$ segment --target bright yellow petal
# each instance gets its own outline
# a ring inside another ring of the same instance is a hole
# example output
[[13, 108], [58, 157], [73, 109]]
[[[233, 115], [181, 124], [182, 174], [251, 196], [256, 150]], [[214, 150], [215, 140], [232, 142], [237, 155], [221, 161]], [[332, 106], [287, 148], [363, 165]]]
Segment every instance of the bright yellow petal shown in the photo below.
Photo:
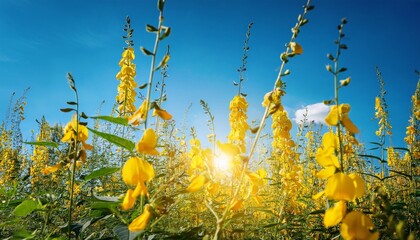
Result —
[[344, 201], [340, 201], [333, 205], [335, 206], [326, 210], [323, 222], [325, 227], [331, 227], [336, 225], [340, 223], [344, 216], [345, 216], [347, 207], [346, 206], [346, 202]]
[[295, 42], [291, 42], [290, 44], [290, 48], [291, 48], [293, 54], [301, 54], [303, 53], [303, 49], [299, 44]]
[[128, 210], [134, 207], [135, 201], [136, 201], [136, 197], [133, 196], [133, 191], [132, 189], [128, 189], [128, 190], [121, 205], [122, 210]]
[[315, 200], [319, 199], [319, 198], [325, 194], [325, 191], [322, 191], [312, 196], [312, 199]]
[[157, 115], [164, 120], [170, 120], [172, 119], [172, 115], [170, 114], [165, 110], [159, 109], [160, 110], [156, 109], [155, 109], [153, 113], [153, 116]]
[[341, 118], [341, 121], [346, 130], [350, 132], [351, 134], [355, 134], [359, 132], [359, 131], [356, 125], [352, 122], [348, 116], [348, 114], [343, 114]]
[[340, 228], [340, 232], [342, 237], [347, 240], [355, 240], [359, 239], [376, 240], [380, 237], [378, 232], [371, 232], [374, 226], [372, 220], [367, 216], [360, 212], [356, 211], [352, 211], [345, 216], [343, 220]]
[[230, 210], [235, 211], [237, 211], [243, 208], [244, 205], [242, 200], [236, 200], [232, 205], [230, 209]]
[[206, 177], [203, 175], [200, 175], [196, 176], [192, 179], [190, 184], [187, 188], [186, 191], [189, 192], [195, 192], [201, 190], [206, 182]]
[[338, 123], [339, 117], [336, 104], [335, 106], [334, 104], [332, 107], [331, 105], [330, 111], [326, 117], [325, 119], [326, 123], [330, 126], [336, 126]]
[[322, 179], [326, 179], [335, 174], [336, 168], [335, 166], [330, 166], [326, 168], [319, 171], [316, 175], [317, 177]]
[[60, 169], [62, 164], [60, 163], [57, 164], [53, 166], [49, 166], [44, 169], [43, 172], [45, 175], [48, 174], [55, 172]]
[[337, 149], [339, 144], [339, 140], [337, 136], [332, 132], [327, 132], [323, 135], [322, 139], [322, 143], [324, 148], [327, 148], [332, 147], [333, 149]]
[[136, 147], [136, 149], [139, 153], [143, 153], [151, 155], [157, 155], [160, 153], [155, 149], [157, 145], [157, 137], [153, 129], [149, 128], [148, 127], [144, 133], [141, 139], [137, 144]]
[[353, 181], [355, 188], [356, 192], [355, 194], [355, 198], [359, 198], [363, 196], [365, 193], [365, 184], [364, 180], [358, 175], [353, 173], [351, 174], [349, 174], [349, 176]]
[[129, 223], [128, 229], [133, 232], [135, 232], [140, 231], [145, 229], [152, 216], [151, 212], [150, 211], [150, 205], [146, 204], [143, 213], [132, 221], [130, 225]]
[[353, 182], [353, 180], [347, 175], [343, 173], [336, 173], [328, 179], [325, 191], [326, 196], [330, 199], [339, 201], [340, 200], [352, 201], [354, 199], [356, 192]]
[[154, 176], [155, 174], [153, 167], [151, 164], [141, 158], [137, 157], [133, 157], [129, 159], [128, 159], [126, 163], [124, 165], [122, 170], [122, 174], [123, 180], [126, 184], [131, 185], [136, 185], [140, 182], [150, 181]]

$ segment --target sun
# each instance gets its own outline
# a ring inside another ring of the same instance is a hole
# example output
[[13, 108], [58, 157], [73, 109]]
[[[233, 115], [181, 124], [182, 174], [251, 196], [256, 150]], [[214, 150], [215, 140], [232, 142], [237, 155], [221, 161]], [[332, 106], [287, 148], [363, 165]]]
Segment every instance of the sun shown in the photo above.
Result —
[[228, 172], [230, 168], [231, 157], [228, 156], [228, 155], [221, 153], [220, 154], [214, 157], [213, 162], [215, 169], [216, 169], [221, 172]]

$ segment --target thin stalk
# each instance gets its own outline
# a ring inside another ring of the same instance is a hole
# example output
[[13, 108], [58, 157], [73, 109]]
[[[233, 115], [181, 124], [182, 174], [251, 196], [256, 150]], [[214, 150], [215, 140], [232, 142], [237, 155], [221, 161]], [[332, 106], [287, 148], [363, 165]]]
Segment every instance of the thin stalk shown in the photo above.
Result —
[[150, 69], [149, 77], [147, 94], [146, 101], [147, 106], [145, 114], [145, 127], [147, 130], [147, 125], [148, 113], [150, 106], [151, 91], [153, 82], [154, 71], [155, 67], [156, 56], [160, 39], [160, 35], [162, 27], [163, 19], [163, 11], [160, 11], [159, 18], [158, 29], [156, 33], [156, 36], [154, 48], [152, 58]]
[[77, 158], [78, 146], [79, 140], [78, 142], [79, 130], [79, 107], [78, 94], [76, 90], [75, 89], [76, 103], [76, 135], [74, 143], [74, 155], [72, 163], [71, 180], [70, 199], [70, 203], [68, 215], [68, 235], [69, 239], [71, 239], [71, 235], [72, 213], [73, 202], [74, 186], [75, 178], [76, 164]]

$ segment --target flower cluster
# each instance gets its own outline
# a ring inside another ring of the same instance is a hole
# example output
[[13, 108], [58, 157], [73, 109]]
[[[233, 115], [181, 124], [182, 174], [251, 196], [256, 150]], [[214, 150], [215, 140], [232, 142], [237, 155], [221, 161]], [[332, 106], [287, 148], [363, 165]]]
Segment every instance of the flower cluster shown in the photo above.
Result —
[[[77, 114], [74, 114], [70, 122], [65, 126], [64, 131], [64, 135], [61, 140], [61, 142], [72, 144], [76, 144], [73, 146], [78, 146], [79, 143], [81, 143], [81, 147], [76, 154], [77, 158], [76, 165], [80, 165], [85, 162], [87, 157], [86, 150], [92, 150], [93, 146], [85, 142], [88, 140], [89, 134], [87, 127], [79, 122]], [[46, 167], [43, 171], [44, 174], [49, 174], [57, 171], [62, 167], [64, 162], [59, 162], [55, 165]]]
[[[129, 188], [120, 207], [124, 210], [128, 210], [134, 207], [136, 200], [139, 196], [148, 196], [149, 194], [145, 182], [149, 182], [154, 178], [155, 174], [153, 166], [143, 158], [137, 157], [131, 157], [125, 163], [122, 170], [122, 178], [125, 183], [130, 186], [135, 186], [135, 190]], [[160, 153], [156, 150], [157, 144], [157, 137], [153, 129], [150, 128], [145, 130], [143, 135], [136, 145], [137, 152], [146, 155], [157, 155]], [[134, 219], [128, 227], [130, 231], [139, 231], [145, 229], [149, 220], [150, 220], [152, 216], [151, 211], [152, 205], [146, 205], [141, 215]]]
[[324, 190], [312, 197], [316, 199], [324, 195], [330, 200], [336, 201], [333, 207], [326, 210], [323, 222], [326, 227], [332, 227], [342, 222], [340, 229], [341, 234], [344, 239], [379, 239], [379, 232], [372, 233], [373, 225], [372, 220], [367, 216], [362, 213], [353, 211], [347, 214], [347, 202], [351, 201], [353, 202], [358, 198], [362, 197], [365, 193], [365, 184], [363, 179], [358, 175], [354, 173], [346, 174], [342, 172], [342, 168], [337, 155], [340, 144], [339, 138], [332, 132], [326, 132], [322, 139], [322, 146], [317, 150], [316, 157], [316, 162], [324, 168], [317, 173], [317, 177], [328, 180]]
[[378, 119], [379, 119], [378, 126], [379, 124], [379, 128], [376, 132], [376, 136], [381, 136], [385, 134], [391, 135], [392, 134], [391, 129], [392, 128], [390, 123], [388, 119], [388, 114], [387, 110], [383, 110], [387, 108], [386, 107], [385, 103], [380, 97], [376, 97], [375, 100], [375, 118]]
[[230, 111], [229, 120], [231, 130], [228, 136], [229, 143], [237, 144], [240, 148], [242, 153], [246, 151], [246, 145], [245, 140], [246, 132], [249, 128], [247, 121], [247, 112], [248, 104], [245, 98], [240, 95], [236, 95], [232, 100], [229, 107]]
[[135, 57], [134, 50], [132, 47], [128, 47], [128, 48], [124, 50], [122, 54], [122, 58], [119, 63], [121, 70], [117, 74], [115, 78], [121, 82], [118, 86], [118, 93], [116, 97], [116, 100], [119, 105], [118, 108], [120, 116], [131, 116], [133, 112], [135, 112], [136, 108], [134, 104], [136, 99], [136, 93], [135, 89], [137, 85], [134, 79], [136, 75], [136, 67], [133, 61]]

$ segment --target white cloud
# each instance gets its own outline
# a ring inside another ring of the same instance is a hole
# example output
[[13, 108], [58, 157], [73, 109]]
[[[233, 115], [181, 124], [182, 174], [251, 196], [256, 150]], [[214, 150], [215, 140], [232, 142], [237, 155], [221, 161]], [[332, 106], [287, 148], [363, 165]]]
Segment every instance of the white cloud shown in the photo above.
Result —
[[314, 123], [318, 123], [325, 124], [325, 120], [324, 120], [329, 111], [329, 107], [323, 103], [321, 102], [322, 103], [317, 103], [308, 105], [303, 107], [295, 112], [295, 117], [294, 119], [296, 123], [299, 123], [304, 119], [304, 115], [307, 114], [306, 118], [310, 123], [310, 121], [314, 121]]

